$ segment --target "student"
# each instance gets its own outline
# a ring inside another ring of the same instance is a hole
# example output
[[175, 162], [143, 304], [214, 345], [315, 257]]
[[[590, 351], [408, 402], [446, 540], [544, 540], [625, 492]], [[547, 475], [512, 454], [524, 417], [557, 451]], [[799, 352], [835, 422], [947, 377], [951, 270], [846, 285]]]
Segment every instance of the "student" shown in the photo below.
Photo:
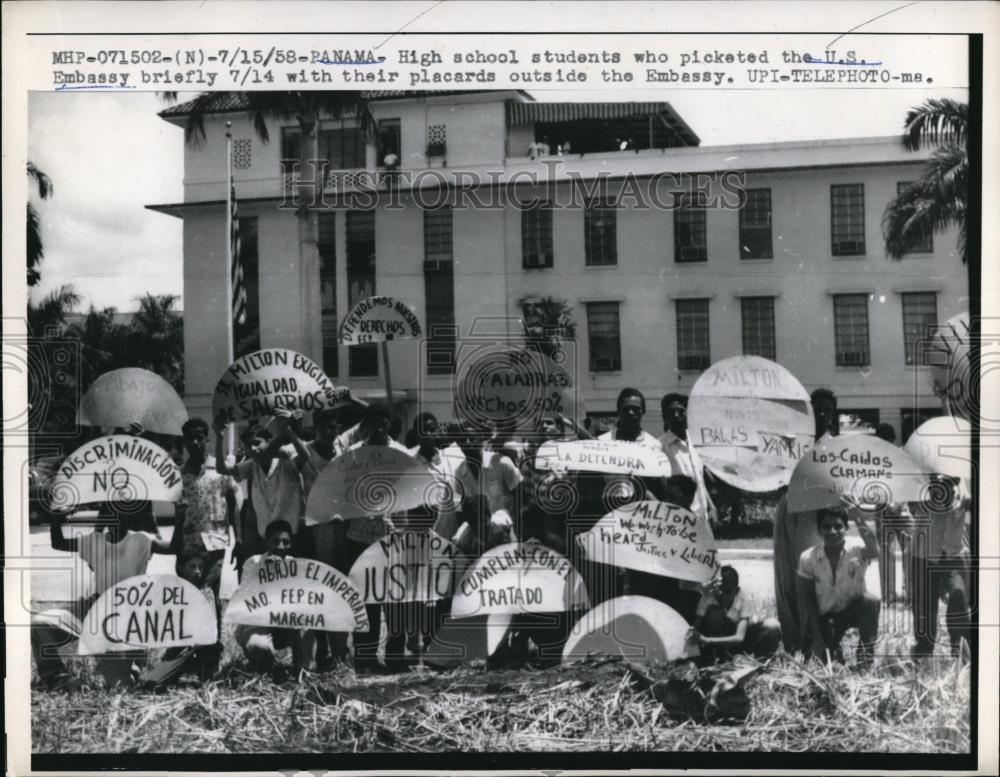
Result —
[[967, 596], [969, 554], [967, 524], [967, 502], [961, 495], [960, 480], [935, 473], [932, 477], [931, 493], [937, 497], [933, 501], [911, 504], [914, 520], [910, 544], [912, 548], [911, 599], [916, 643], [912, 650], [915, 658], [926, 658], [933, 654], [937, 636], [940, 597], [946, 598], [946, 622], [952, 655], [960, 656], [962, 639], [970, 644], [971, 618]]
[[[362, 517], [349, 520], [345, 534], [346, 542], [345, 564], [348, 570], [371, 544], [385, 537], [394, 528], [390, 514], [378, 516]], [[348, 455], [364, 446], [384, 446], [409, 454], [406, 448], [391, 438], [392, 416], [388, 406], [380, 403], [373, 403], [365, 408], [361, 426], [365, 431], [366, 436], [349, 447], [344, 455]], [[382, 619], [382, 606], [377, 604], [366, 604], [369, 623], [369, 631], [354, 633], [355, 671], [382, 671], [377, 657]]]
[[140, 680], [156, 687], [164, 687], [188, 672], [196, 672], [200, 681], [204, 682], [216, 674], [223, 652], [221, 640], [221, 610], [218, 599], [210, 586], [205, 584], [205, 578], [208, 571], [206, 553], [200, 546], [187, 546], [177, 556], [175, 571], [177, 576], [194, 585], [212, 605], [220, 638], [215, 644], [170, 648], [166, 650], [160, 663], [150, 668]]
[[[83, 624], [89, 609], [101, 594], [123, 580], [138, 575], [145, 574], [151, 553], [170, 554], [172, 550], [168, 542], [145, 533], [128, 530], [128, 514], [117, 512], [115, 522], [103, 532], [96, 532], [77, 537], [64, 537], [63, 528], [66, 514], [54, 514], [50, 522], [50, 537], [53, 550], [77, 553], [94, 573], [93, 595], [76, 601], [71, 607], [71, 613]], [[45, 685], [51, 688], [60, 686], [68, 680], [65, 664], [55, 649], [67, 642], [67, 632], [40, 621], [36, 621], [32, 623], [31, 636], [32, 650], [40, 678]], [[127, 672], [132, 661], [144, 657], [146, 651], [127, 651], [114, 653], [98, 658], [98, 669], [109, 684], [128, 681]]]
[[876, 535], [865, 521], [859, 508], [851, 508], [863, 545], [846, 543], [848, 519], [842, 508], [818, 510], [817, 525], [823, 541], [801, 554], [798, 570], [799, 583], [797, 587], [800, 611], [804, 617], [805, 650], [822, 658], [827, 651], [836, 661], [842, 661], [840, 642], [847, 629], [856, 626], [861, 634], [857, 654], [859, 667], [864, 668], [872, 663], [874, 642], [877, 637], [881, 601], [866, 591], [865, 572], [870, 562], [878, 558], [879, 550]]
[[642, 419], [646, 411], [646, 405], [644, 396], [638, 389], [627, 387], [620, 391], [616, 402], [617, 420], [616, 428], [598, 436], [599, 440], [635, 442], [656, 451], [662, 450], [661, 444], [657, 439], [642, 429]]
[[218, 597], [223, 562], [227, 549], [232, 549], [232, 563], [237, 564], [239, 554], [233, 544], [242, 538], [242, 529], [238, 523], [240, 492], [235, 479], [217, 469], [215, 457], [207, 456], [208, 424], [200, 418], [190, 418], [182, 427], [183, 442], [188, 457], [181, 468], [182, 488], [182, 499], [177, 508], [177, 521], [171, 543], [172, 551], [176, 553], [186, 546], [197, 546], [206, 550], [208, 571], [206, 581]]
[[717, 521], [717, 512], [706, 487], [704, 475], [704, 466], [688, 434], [687, 419], [687, 397], [678, 393], [669, 393], [661, 400], [661, 408], [664, 424], [664, 433], [659, 439], [663, 451], [670, 461], [672, 475], [685, 475], [695, 481], [697, 488], [690, 510], [706, 520], [710, 526]]
[[[241, 625], [236, 626], [234, 637], [237, 643], [243, 650], [252, 670], [261, 672], [266, 671], [275, 664], [278, 651], [287, 648], [292, 649], [293, 671], [315, 671], [315, 632], [308, 630]], [[265, 553], [256, 555], [248, 559], [244, 565], [244, 580], [251, 580], [259, 575], [261, 568], [274, 561], [288, 556], [291, 550], [293, 538], [292, 528], [286, 521], [279, 519], [269, 523], [265, 530]]]
[[[293, 461], [301, 477], [301, 504], [304, 508], [316, 479], [328, 463], [346, 450], [338, 436], [340, 428], [340, 407], [331, 407], [315, 411], [313, 415], [314, 440], [307, 443], [302, 440], [294, 422], [297, 414], [282, 410], [276, 413], [283, 431], [279, 436], [291, 440]], [[308, 527], [302, 526], [299, 533], [305, 538], [301, 544], [307, 555], [331, 566], [346, 575], [350, 570], [347, 562], [346, 522], [338, 519]], [[337, 663], [347, 660], [347, 632], [317, 632], [317, 665], [321, 671], [331, 668]]]
[[[774, 521], [773, 546], [774, 583], [777, 612], [781, 628], [782, 638], [786, 651], [793, 652], [803, 647], [805, 634], [803, 617], [799, 611], [798, 582], [797, 571], [800, 557], [804, 551], [820, 542], [821, 538], [817, 530], [817, 516], [815, 512], [789, 513], [787, 509], [787, 487], [784, 487], [777, 507]], [[839, 413], [836, 395], [827, 388], [818, 388], [811, 395], [815, 423], [814, 434], [817, 443], [825, 436], [839, 436]]]
[[726, 565], [720, 569], [720, 579], [706, 586], [696, 606], [695, 621], [703, 656], [711, 660], [727, 660], [736, 652], [751, 653], [759, 658], [765, 658], [775, 652], [780, 642], [780, 626], [774, 617], [761, 622], [754, 622], [749, 603], [739, 587], [739, 574], [732, 566]]
[[[250, 446], [247, 459], [232, 465], [225, 462], [223, 449], [225, 424], [218, 418], [215, 424], [216, 440], [216, 465], [220, 474], [233, 476], [238, 481], [249, 480], [251, 484], [250, 495], [257, 521], [256, 530], [258, 538], [264, 538], [267, 525], [276, 520], [285, 521], [291, 528], [296, 541], [295, 555], [303, 555], [303, 537], [298, 536], [302, 522], [303, 506], [302, 485], [298, 469], [286, 453], [281, 451], [271, 432], [261, 427], [255, 427], [249, 432]], [[287, 423], [287, 417], [282, 417], [278, 423]]]

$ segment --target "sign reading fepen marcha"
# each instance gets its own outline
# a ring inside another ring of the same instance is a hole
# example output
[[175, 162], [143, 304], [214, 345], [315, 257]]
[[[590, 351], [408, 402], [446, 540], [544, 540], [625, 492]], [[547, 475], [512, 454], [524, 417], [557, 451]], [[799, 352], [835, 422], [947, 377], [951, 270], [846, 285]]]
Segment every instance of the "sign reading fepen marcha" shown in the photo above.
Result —
[[388, 296], [374, 296], [361, 301], [348, 313], [341, 326], [340, 335], [340, 342], [345, 345], [354, 345], [383, 342], [394, 340], [415, 338], [421, 336], [421, 326], [413, 310], [402, 301]]
[[72, 510], [83, 504], [145, 500], [177, 501], [180, 497], [182, 487], [179, 469], [169, 454], [157, 445], [140, 437], [125, 435], [114, 435], [93, 440], [77, 449], [63, 461], [52, 483], [51, 494], [52, 508], [56, 510]]
[[350, 578], [369, 604], [408, 602], [430, 602], [452, 596], [456, 564], [460, 554], [453, 544], [431, 531], [406, 531], [394, 533], [372, 544], [351, 567]]
[[108, 589], [95, 602], [86, 615], [78, 649], [79, 654], [87, 655], [141, 648], [165, 648], [215, 643], [218, 637], [215, 605], [190, 582], [171, 575], [141, 575], [125, 579]]
[[288, 557], [257, 557], [249, 560], [244, 568], [241, 584], [231, 599], [224, 615], [225, 622], [254, 626], [335, 631], [367, 631], [369, 627], [364, 599], [350, 579], [331, 567], [318, 561]]
[[213, 418], [221, 418], [226, 422], [239, 422], [272, 415], [280, 408], [310, 412], [331, 407], [349, 398], [348, 389], [333, 384], [319, 365], [301, 354], [287, 349], [274, 348], [258, 351], [239, 358], [227, 369], [217, 383], [213, 397]]
[[481, 615], [510, 615], [520, 613], [554, 613], [589, 607], [589, 600], [583, 580], [570, 561], [561, 554], [537, 542], [505, 544], [487, 551], [466, 571], [455, 590], [451, 613], [452, 617], [459, 618]]
[[577, 541], [591, 561], [696, 582], [707, 582], [714, 577], [719, 567], [715, 543], [705, 521], [687, 509], [671, 504], [650, 500], [629, 504], [615, 510], [602, 518], [588, 531], [578, 536]]

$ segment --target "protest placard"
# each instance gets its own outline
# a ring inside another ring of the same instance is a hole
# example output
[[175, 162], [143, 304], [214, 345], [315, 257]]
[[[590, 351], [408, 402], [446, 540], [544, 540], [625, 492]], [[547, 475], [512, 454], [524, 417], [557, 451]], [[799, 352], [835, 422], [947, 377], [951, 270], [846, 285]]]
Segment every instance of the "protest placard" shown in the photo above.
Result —
[[621, 656], [633, 661], [646, 663], [671, 661], [699, 656], [698, 644], [689, 639], [690, 626], [681, 615], [667, 605], [649, 597], [637, 596], [625, 596], [607, 600], [585, 613], [573, 627], [563, 650], [563, 662], [567, 663], [593, 655]]
[[368, 604], [408, 602], [430, 602], [451, 596], [459, 552], [453, 544], [430, 530], [395, 532], [369, 546], [352, 566], [349, 576]]
[[966, 486], [970, 487], [972, 454], [971, 447], [971, 425], [963, 418], [952, 416], [943, 416], [930, 419], [922, 424], [912, 433], [903, 447], [903, 451], [912, 459], [930, 473], [938, 473], [962, 479]]
[[451, 613], [456, 618], [491, 614], [544, 613], [560, 612], [588, 607], [589, 600], [582, 578], [567, 558], [540, 543], [510, 543], [493, 548], [482, 555], [465, 573], [456, 587]]
[[92, 440], [74, 451], [62, 462], [52, 482], [50, 493], [51, 509], [59, 511], [71, 511], [83, 504], [153, 500], [173, 502], [180, 498], [182, 487], [179, 469], [169, 454], [156, 444], [142, 438], [128, 435], [113, 435]]
[[239, 422], [272, 415], [280, 408], [310, 412], [335, 406], [349, 398], [349, 391], [332, 383], [319, 365], [301, 354], [287, 349], [274, 348], [254, 352], [238, 359], [225, 371], [216, 384], [212, 402], [213, 417], [229, 422]]
[[139, 575], [124, 580], [105, 591], [90, 608], [85, 617], [78, 647], [79, 655], [91, 655], [140, 648], [165, 648], [216, 643], [218, 636], [215, 605], [190, 582], [171, 575]]
[[373, 296], [358, 302], [345, 317], [340, 327], [340, 342], [345, 345], [355, 345], [413, 338], [419, 337], [422, 331], [419, 321], [412, 308], [401, 300], [388, 296]]
[[424, 505], [452, 505], [457, 483], [436, 477], [427, 467], [404, 451], [384, 446], [363, 446], [346, 452], [329, 463], [320, 473], [315, 482], [307, 500], [305, 521], [307, 525], [330, 521], [336, 515], [345, 518], [355, 518], [408, 510]]
[[559, 416], [576, 419], [585, 417], [585, 411], [575, 385], [571, 360], [564, 357], [561, 364], [540, 352], [503, 343], [498, 343], [480, 347], [469, 353], [462, 354], [454, 383], [456, 415], [465, 419], [478, 429], [492, 429], [496, 424], [512, 432], [534, 433], [543, 417]]
[[661, 451], [627, 442], [596, 440], [580, 440], [567, 442], [546, 442], [539, 446], [535, 459], [536, 469], [550, 471], [584, 471], [611, 474], [632, 474], [642, 477], [668, 477], [671, 473], [671, 465], [667, 456]]
[[921, 467], [902, 451], [891, 444], [873, 436], [863, 435], [823, 437], [796, 465], [789, 486], [787, 503], [789, 512], [799, 512], [839, 506], [845, 496], [864, 505], [882, 506], [907, 501], [920, 501], [929, 479]]
[[369, 625], [362, 595], [349, 578], [328, 565], [315, 560], [268, 556], [249, 560], [244, 568], [242, 582], [229, 602], [224, 615], [224, 622], [254, 626], [342, 631], [368, 631]]
[[115, 428], [127, 429], [132, 423], [138, 423], [148, 432], [180, 436], [183, 423], [189, 418], [183, 401], [172, 386], [162, 377], [151, 371], [139, 368], [122, 368], [105, 373], [94, 381], [80, 402], [79, 424], [103, 427], [110, 431]]
[[590, 561], [697, 582], [707, 582], [713, 578], [719, 567], [715, 542], [704, 520], [687, 509], [671, 504], [650, 500], [625, 505], [609, 513], [598, 521], [590, 530], [576, 537]]
[[764, 358], [752, 356], [736, 356], [715, 363], [699, 377], [692, 389], [688, 405], [688, 432], [704, 463], [713, 473], [732, 486], [751, 492], [773, 491], [787, 484], [794, 466], [813, 442], [814, 422], [808, 394], [794, 376], [783, 367]]

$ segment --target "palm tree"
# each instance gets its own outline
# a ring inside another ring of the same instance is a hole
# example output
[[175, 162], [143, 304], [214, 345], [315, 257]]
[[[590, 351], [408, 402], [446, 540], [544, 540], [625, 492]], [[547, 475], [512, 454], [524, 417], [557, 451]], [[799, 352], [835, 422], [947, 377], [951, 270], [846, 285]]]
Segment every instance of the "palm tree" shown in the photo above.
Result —
[[929, 234], [957, 225], [959, 236], [959, 249], [963, 263], [967, 262], [967, 243], [966, 220], [968, 189], [968, 156], [966, 147], [968, 135], [968, 105], [947, 99], [929, 99], [920, 106], [908, 111], [902, 141], [905, 149], [913, 151], [932, 146], [936, 147], [926, 166], [922, 177], [902, 192], [887, 206], [882, 223], [887, 255], [898, 260]]
[[572, 310], [567, 301], [550, 297], [543, 298], [527, 297], [519, 301], [522, 310], [526, 347], [552, 358], [560, 351], [562, 342], [575, 339], [576, 326], [571, 317]]
[[184, 386], [183, 356], [184, 352], [183, 331], [183, 317], [173, 308], [180, 297], [168, 294], [156, 295], [149, 293], [138, 299], [138, 309], [133, 317], [126, 335], [126, 352], [128, 356], [128, 366], [144, 367], [158, 374], [166, 380], [183, 396]]
[[[40, 274], [38, 266], [44, 255], [40, 229], [40, 218], [33, 204], [29, 201], [27, 205], [27, 284], [34, 287], [40, 279]], [[54, 191], [51, 179], [30, 161], [27, 161], [27, 173], [32, 182], [36, 185], [39, 196], [43, 199], [48, 198]]]
[[[299, 158], [299, 172], [304, 176], [309, 169], [311, 160], [320, 159], [319, 142], [320, 121], [325, 118], [337, 119], [352, 118], [357, 120], [367, 140], [374, 141], [375, 123], [368, 106], [367, 93], [355, 91], [290, 91], [286, 92], [204, 92], [189, 103], [185, 131], [185, 141], [194, 148], [205, 141], [205, 117], [216, 111], [215, 106], [237, 100], [246, 106], [245, 111], [250, 113], [255, 131], [262, 142], [269, 142], [268, 118], [277, 118], [297, 121], [300, 129]], [[300, 292], [303, 311], [314, 324], [306, 333], [305, 343], [307, 355], [319, 354], [320, 302], [318, 232], [318, 210], [307, 207], [314, 193], [309, 186], [301, 185], [299, 189], [301, 205], [298, 210], [300, 257]], [[163, 98], [172, 102], [177, 96], [176, 92], [163, 92]], [[324, 180], [325, 168], [317, 172], [317, 179]]]

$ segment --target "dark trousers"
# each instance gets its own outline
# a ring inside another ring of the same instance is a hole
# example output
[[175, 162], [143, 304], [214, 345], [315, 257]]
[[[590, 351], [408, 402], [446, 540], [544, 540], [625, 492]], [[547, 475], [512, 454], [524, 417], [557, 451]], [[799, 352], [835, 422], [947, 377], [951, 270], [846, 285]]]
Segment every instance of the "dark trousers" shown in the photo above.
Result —
[[873, 656], [873, 648], [878, 632], [878, 621], [881, 608], [880, 600], [870, 595], [866, 594], [853, 600], [849, 606], [843, 610], [820, 615], [820, 629], [825, 644], [838, 659], [840, 658], [840, 642], [848, 629], [854, 627], [858, 628], [860, 636], [857, 654], [859, 663], [869, 663]]
[[[749, 624], [742, 643], [728, 645], [710, 644], [702, 646], [702, 656], [708, 660], [726, 660], [736, 653], [750, 653], [759, 658], [765, 658], [775, 653], [781, 640], [780, 624], [775, 619]], [[699, 632], [705, 637], [725, 637], [734, 635], [737, 630], [737, 624], [731, 620], [719, 605], [710, 605], [698, 623]]]
[[395, 602], [384, 605], [388, 637], [386, 644], [385, 657], [387, 662], [404, 660], [405, 656], [405, 648], [409, 647], [412, 653], [418, 652], [417, 640], [422, 639], [424, 650], [428, 647], [434, 635], [438, 618], [435, 602]]
[[[382, 604], [365, 604], [370, 629], [366, 632], [354, 632], [354, 645], [355, 663], [371, 664], [376, 662], [380, 638], [382, 621]], [[346, 551], [343, 558], [345, 569], [341, 570], [345, 574], [359, 557], [369, 546], [368, 544], [351, 540], [345, 538]]]
[[967, 594], [967, 561], [958, 557], [948, 557], [931, 560], [915, 556], [912, 561], [911, 590], [911, 603], [916, 641], [914, 655], [925, 656], [932, 655], [937, 638], [940, 596], [946, 596], [947, 606], [945, 619], [950, 641], [951, 653], [958, 655], [961, 640], [971, 641], [971, 619]]

